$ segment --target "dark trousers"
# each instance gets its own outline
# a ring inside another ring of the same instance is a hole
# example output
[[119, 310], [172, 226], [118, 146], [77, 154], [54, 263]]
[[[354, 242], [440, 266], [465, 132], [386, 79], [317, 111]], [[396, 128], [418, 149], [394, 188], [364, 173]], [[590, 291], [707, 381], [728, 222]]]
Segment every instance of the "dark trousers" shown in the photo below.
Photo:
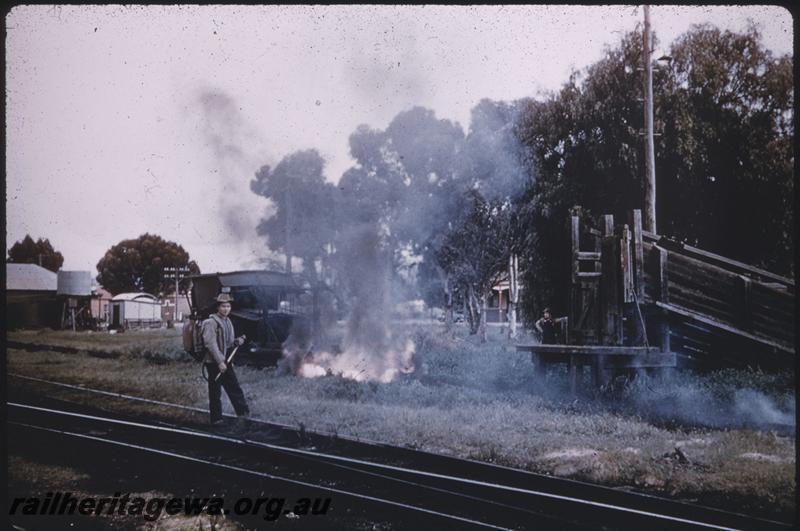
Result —
[[208, 378], [209, 399], [210, 421], [214, 422], [222, 419], [221, 390], [224, 386], [227, 395], [233, 406], [237, 416], [249, 415], [249, 409], [232, 365], [228, 365], [227, 369], [216, 382], [215, 379], [219, 371], [217, 364], [213, 363], [206, 363]]

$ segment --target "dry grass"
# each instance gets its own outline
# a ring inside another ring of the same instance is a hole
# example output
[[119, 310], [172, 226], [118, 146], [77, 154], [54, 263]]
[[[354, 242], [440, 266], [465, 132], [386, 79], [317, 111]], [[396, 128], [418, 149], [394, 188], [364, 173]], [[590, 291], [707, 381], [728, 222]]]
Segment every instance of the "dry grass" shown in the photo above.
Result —
[[[347, 380], [337, 376], [306, 379], [239, 367], [239, 377], [255, 417], [307, 428], [503, 464], [549, 474], [632, 488], [684, 499], [695, 499], [764, 516], [791, 517], [795, 510], [795, 438], [747, 429], [667, 429], [647, 420], [646, 412], [624, 407], [625, 413], [615, 413], [616, 408], [586, 396], [576, 399], [565, 395], [566, 377], [554, 369], [543, 383], [534, 379], [529, 359], [499, 340], [484, 346], [463, 337], [449, 338], [434, 331], [415, 330], [418, 370], [414, 375], [385, 384]], [[178, 361], [181, 357], [170, 354], [159, 357], [159, 365], [144, 356], [134, 341], [121, 349], [120, 359], [103, 359], [84, 354], [9, 351], [9, 371], [76, 383], [200, 407], [206, 407], [205, 383], [200, 377], [198, 364]], [[706, 397], [714, 408], [737, 386], [748, 386], [752, 392], [768, 392], [770, 375], [730, 374], [691, 377], [687, 382], [649, 382], [644, 390], [689, 386], [694, 402]], [[794, 408], [784, 389], [777, 389], [775, 405]], [[168, 352], [178, 349], [178, 337], [161, 339], [174, 341]], [[782, 379], [783, 385], [794, 385], [793, 379]], [[628, 397], [633, 404], [639, 394]]]

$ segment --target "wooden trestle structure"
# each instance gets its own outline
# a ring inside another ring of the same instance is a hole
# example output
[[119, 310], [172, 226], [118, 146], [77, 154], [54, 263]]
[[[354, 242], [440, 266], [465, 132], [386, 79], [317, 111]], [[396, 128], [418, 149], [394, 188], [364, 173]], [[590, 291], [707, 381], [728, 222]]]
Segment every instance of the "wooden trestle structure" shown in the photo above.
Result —
[[793, 280], [642, 230], [641, 210], [633, 210], [628, 217], [628, 223], [616, 225], [613, 215], [603, 215], [599, 229], [583, 226], [576, 210], [571, 217], [572, 277], [564, 345], [518, 344], [516, 350], [530, 352], [535, 365], [540, 372], [547, 363], [567, 363], [572, 390], [577, 387], [578, 371], [587, 366], [591, 368], [594, 384], [603, 385], [617, 370], [677, 367], [758, 366], [768, 368], [791, 366], [794, 362], [794, 284]]

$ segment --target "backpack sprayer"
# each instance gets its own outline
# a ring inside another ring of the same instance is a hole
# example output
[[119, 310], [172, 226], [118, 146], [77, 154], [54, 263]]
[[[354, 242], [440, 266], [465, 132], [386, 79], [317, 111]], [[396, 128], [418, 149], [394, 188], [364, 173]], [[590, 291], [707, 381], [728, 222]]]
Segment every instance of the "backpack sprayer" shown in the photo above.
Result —
[[[182, 336], [185, 351], [196, 361], [203, 362], [205, 358], [205, 348], [202, 333], [202, 326], [203, 320], [197, 308], [191, 308], [191, 301], [187, 295], [191, 311], [190, 318], [184, 327]], [[217, 302], [231, 302], [230, 287], [223, 287], [220, 294], [217, 298]], [[226, 366], [231, 364], [241, 344], [235, 346], [225, 360]], [[208, 381], [207, 369], [204, 362], [201, 368], [201, 372], [204, 379]], [[216, 383], [223, 373], [220, 371], [214, 379]]]

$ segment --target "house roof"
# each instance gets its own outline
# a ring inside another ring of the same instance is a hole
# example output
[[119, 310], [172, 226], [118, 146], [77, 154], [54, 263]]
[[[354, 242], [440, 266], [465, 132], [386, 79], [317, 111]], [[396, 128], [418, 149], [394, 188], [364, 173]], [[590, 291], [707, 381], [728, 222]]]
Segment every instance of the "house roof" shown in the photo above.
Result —
[[34, 264], [24, 264], [6, 263], [6, 290], [13, 290], [42, 291], [57, 291], [57, 274], [38, 265]]
[[113, 298], [112, 294], [101, 286], [94, 285], [92, 288], [93, 295], [100, 298], [104, 300]]
[[112, 298], [112, 301], [126, 301], [141, 300], [141, 302], [157, 302], [158, 299], [153, 295], [141, 292], [140, 293], [130, 292], [128, 293], [122, 293], [117, 295]]

